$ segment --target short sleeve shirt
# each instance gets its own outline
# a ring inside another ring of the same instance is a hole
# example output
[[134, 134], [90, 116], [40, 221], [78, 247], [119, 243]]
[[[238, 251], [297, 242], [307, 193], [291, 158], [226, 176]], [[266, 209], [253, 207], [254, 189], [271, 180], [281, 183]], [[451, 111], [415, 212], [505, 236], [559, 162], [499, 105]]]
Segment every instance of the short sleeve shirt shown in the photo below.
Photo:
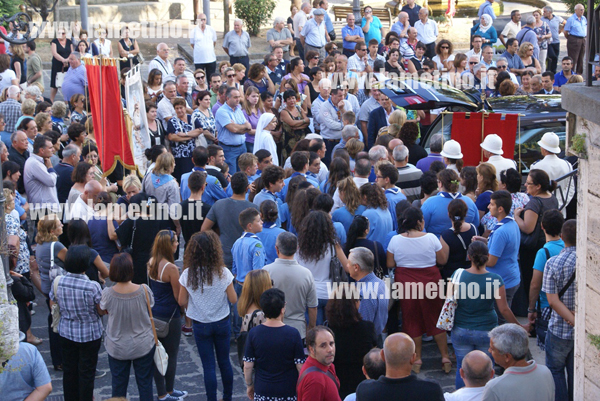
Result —
[[507, 289], [513, 288], [520, 283], [520, 273], [518, 261], [518, 255], [520, 243], [520, 230], [518, 224], [511, 218], [506, 218], [491, 232], [488, 242], [489, 254], [498, 258], [496, 265], [492, 267], [488, 267], [488, 270], [501, 276]]
[[443, 248], [437, 236], [429, 233], [420, 237], [405, 237], [399, 234], [392, 238], [387, 248], [388, 252], [393, 254], [395, 262], [397, 267], [418, 268], [424, 268], [436, 266], [436, 253]]
[[0, 377], [0, 389], [2, 389], [3, 400], [24, 400], [37, 388], [52, 382], [45, 363], [40, 353], [35, 346], [25, 342], [20, 342], [17, 354], [10, 358]]
[[235, 124], [246, 124], [246, 119], [240, 107], [237, 107], [234, 111], [227, 103], [220, 107], [219, 107], [215, 114], [216, 126], [218, 133], [219, 142], [229, 146], [237, 146], [243, 144], [245, 141], [245, 135], [234, 134], [225, 127], [233, 121]]
[[230, 313], [226, 290], [233, 280], [233, 275], [226, 267], [222, 268], [222, 272], [220, 277], [215, 274], [212, 281], [212, 285], [204, 284], [201, 289], [199, 282], [198, 288], [194, 290], [188, 281], [190, 270], [196, 268], [190, 266], [185, 269], [180, 277], [179, 282], [189, 293], [189, 299], [186, 313], [187, 317], [202, 323], [210, 323], [217, 322], [227, 317]]
[[[368, 31], [364, 36], [365, 42], [368, 44], [371, 39], [376, 39], [380, 43], [382, 39], [381, 31], [382, 27], [382, 24], [379, 18], [373, 15], [373, 21], [370, 23], [370, 27]], [[365, 27], [366, 19], [362, 17], [361, 26]]]
[[211, 63], [216, 61], [216, 56], [214, 48], [214, 44], [217, 40], [217, 36], [215, 31], [212, 27], [207, 25], [204, 32], [198, 27], [195, 27], [190, 37], [190, 43], [194, 45], [193, 54], [195, 64], [202, 64]]

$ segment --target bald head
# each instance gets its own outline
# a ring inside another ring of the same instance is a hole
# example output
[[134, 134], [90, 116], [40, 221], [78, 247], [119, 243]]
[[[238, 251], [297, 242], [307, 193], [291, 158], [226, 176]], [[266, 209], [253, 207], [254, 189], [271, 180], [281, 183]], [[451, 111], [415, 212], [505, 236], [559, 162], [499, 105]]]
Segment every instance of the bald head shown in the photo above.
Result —
[[399, 13], [398, 18], [399, 21], [404, 24], [404, 23], [408, 21], [409, 17], [408, 13], [403, 11]]
[[403, 145], [403, 141], [397, 138], [395, 138], [391, 140], [388, 145], [388, 153], [392, 153], [393, 149], [394, 149], [398, 146]]
[[89, 200], [95, 201], [96, 198], [101, 191], [102, 193], [102, 186], [99, 182], [95, 180], [91, 180], [85, 184], [84, 191], [82, 195], [82, 199], [87, 202]]
[[487, 382], [493, 378], [494, 373], [492, 361], [487, 354], [479, 350], [475, 350], [468, 353], [463, 359], [460, 373], [467, 387], [481, 387], [485, 386]]
[[384, 344], [383, 352], [383, 356], [387, 367], [396, 368], [411, 367], [415, 353], [415, 345], [413, 340], [406, 333], [396, 333], [387, 337]]

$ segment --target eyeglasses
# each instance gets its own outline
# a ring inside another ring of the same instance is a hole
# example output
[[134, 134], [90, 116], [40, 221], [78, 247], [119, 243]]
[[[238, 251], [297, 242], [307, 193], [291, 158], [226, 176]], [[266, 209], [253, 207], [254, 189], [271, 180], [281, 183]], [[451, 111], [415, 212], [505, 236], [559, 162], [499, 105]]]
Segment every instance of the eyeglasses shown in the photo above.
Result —
[[449, 46], [442, 46], [439, 48], [444, 49], [449, 49]]
[[314, 55], [313, 60], [317, 60], [320, 59], [320, 56], [315, 56]]
[[196, 80], [203, 79], [206, 77], [204, 76], [196, 76], [195, 78]]
[[228, 78], [232, 78], [235, 77], [235, 74], [231, 75], [227, 75]]
[[497, 68], [500, 69], [507, 69], [507, 66], [505, 65], [499, 66], [501, 65], [497, 65]]
[[478, 64], [478, 62], [469, 62], [470, 65], [474, 65]]
[[199, 21], [206, 21], [206, 18], [201, 18], [203, 19], [199, 19]]
[[372, 13], [372, 10], [365, 10], [365, 14]]

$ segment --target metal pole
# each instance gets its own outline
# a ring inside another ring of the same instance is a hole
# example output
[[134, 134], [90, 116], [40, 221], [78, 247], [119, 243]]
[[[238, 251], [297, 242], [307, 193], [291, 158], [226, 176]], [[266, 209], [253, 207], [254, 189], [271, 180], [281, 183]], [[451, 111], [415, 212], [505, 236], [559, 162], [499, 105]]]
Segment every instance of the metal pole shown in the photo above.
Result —
[[[205, 15], [207, 20], [205, 24], [210, 25], [210, 0], [203, 0], [203, 12]], [[194, 16], [194, 20], [196, 17], [198, 16]]]
[[88, 14], [88, 4], [87, 0], [80, 0], [80, 12], [82, 29], [87, 30], [89, 33]]
[[224, 36], [228, 33], [230, 29], [229, 26], [229, 0], [223, 0], [224, 18]]
[[360, 0], [353, 0], [353, 12], [356, 20], [356, 24], [359, 25], [362, 20], [361, 9], [360, 4]]

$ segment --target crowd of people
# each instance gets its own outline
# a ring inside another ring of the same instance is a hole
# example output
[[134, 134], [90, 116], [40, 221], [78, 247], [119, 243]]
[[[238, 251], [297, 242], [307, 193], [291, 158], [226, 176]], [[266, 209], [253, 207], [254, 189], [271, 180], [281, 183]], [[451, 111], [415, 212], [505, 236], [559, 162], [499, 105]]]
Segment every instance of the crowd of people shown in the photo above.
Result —
[[[360, 25], [350, 13], [338, 47], [326, 0], [291, 8], [291, 19], [276, 18], [266, 37], [271, 49], [262, 63], [249, 64], [250, 37], [238, 19], [222, 43], [230, 59], [216, 65], [216, 33], [200, 13], [190, 39], [194, 52], [193, 74], [183, 58], [170, 59], [168, 45], [160, 43], [144, 84], [150, 141], [145, 176], [118, 166], [108, 175], [104, 173], [86, 100], [84, 56], [113, 55], [106, 30], [92, 43], [85, 32], [68, 40], [63, 29], [52, 42], [51, 99], [43, 98], [42, 65], [33, 42], [8, 47], [12, 54], [0, 54], [0, 91], [1, 160], [13, 295], [19, 307], [19, 328], [27, 337], [0, 377], [0, 387], [13, 399], [25, 399], [32, 391], [44, 398], [52, 389], [48, 372], [36, 346], [42, 343], [31, 331], [37, 289], [47, 302], [50, 364], [63, 375], [64, 400], [93, 400], [94, 381], [107, 373], [96, 369], [102, 344], [108, 355], [113, 397], [126, 397], [132, 364], [140, 400], [180, 401], [201, 384], [177, 379], [180, 336], [193, 336], [202, 365], [206, 399], [217, 400], [219, 366], [223, 400], [232, 400], [235, 375], [229, 350], [235, 342], [248, 397], [255, 400], [387, 400], [420, 398], [435, 400], [573, 400], [573, 361], [576, 223], [561, 212], [574, 195], [573, 187], [561, 181], [566, 198], [555, 197], [556, 179], [572, 171], [572, 164], [560, 158], [560, 137], [549, 131], [538, 142], [543, 159], [532, 165], [524, 183], [514, 161], [503, 156], [501, 137], [491, 133], [480, 146], [486, 162], [464, 167], [461, 143], [434, 134], [426, 151], [420, 139], [436, 114], [400, 108], [377, 86], [391, 74], [428, 73], [453, 86], [462, 87], [468, 74], [492, 96], [559, 93], [562, 85], [575, 81], [583, 61], [575, 47], [587, 32], [580, 4], [565, 24], [549, 7], [534, 12], [522, 29], [518, 10], [500, 34], [493, 28], [493, 0], [482, 3], [479, 23], [472, 28], [472, 50], [455, 54], [451, 41], [438, 38], [437, 26], [426, 9], [408, 0], [388, 34], [367, 5]], [[445, 305], [442, 296], [386, 297], [386, 281], [403, 286], [478, 287], [483, 297], [457, 296], [452, 330], [442, 329], [437, 321]], [[434, 340], [443, 373], [456, 372], [455, 392], [444, 394], [439, 384], [416, 377], [421, 370], [423, 342]], [[142, 61], [138, 44], [124, 27], [117, 51], [129, 60], [122, 72]], [[546, 354], [545, 367], [530, 358], [528, 336], [534, 336]], [[568, 34], [568, 53], [558, 74], [559, 31]], [[331, 292], [333, 284], [356, 284], [359, 294]], [[155, 366], [157, 348], [166, 350], [169, 362], [162, 372]], [[507, 50], [495, 60], [492, 44], [499, 39]], [[164, 204], [179, 214], [156, 214]], [[514, 317], [526, 309], [527, 324]], [[9, 369], [23, 362], [32, 369]], [[55, 100], [59, 86], [66, 101]]]

